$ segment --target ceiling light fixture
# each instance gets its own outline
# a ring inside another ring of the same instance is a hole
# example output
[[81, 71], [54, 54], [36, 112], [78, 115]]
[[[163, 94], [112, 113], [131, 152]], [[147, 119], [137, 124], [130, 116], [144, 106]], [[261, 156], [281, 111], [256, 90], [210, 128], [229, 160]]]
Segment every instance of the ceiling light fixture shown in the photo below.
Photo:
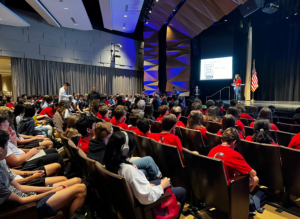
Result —
[[127, 15], [124, 15], [124, 17], [127, 17]]
[[287, 20], [289, 17], [286, 17]]
[[66, 10], [68, 10], [68, 8], [63, 8]]
[[1, 21], [3, 19], [1, 18], [0, 18]]
[[149, 9], [149, 13], [152, 13], [151, 9], [150, 11]]
[[146, 21], [146, 24], [148, 24], [148, 21]]
[[227, 20], [223, 20], [226, 22], [227, 22]]
[[76, 22], [74, 25], [78, 25]]
[[122, 28], [125, 29], [125, 27]]
[[157, 3], [159, 0], [156, 0]]
[[296, 15], [294, 16], [298, 15], [297, 11], [294, 15]]
[[173, 11], [175, 12], [177, 10], [174, 9]]

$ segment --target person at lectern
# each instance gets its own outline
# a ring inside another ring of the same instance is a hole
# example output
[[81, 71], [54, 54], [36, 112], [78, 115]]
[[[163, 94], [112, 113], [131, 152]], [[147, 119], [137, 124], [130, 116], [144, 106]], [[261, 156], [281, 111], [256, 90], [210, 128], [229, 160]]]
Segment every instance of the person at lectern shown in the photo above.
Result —
[[176, 91], [175, 87], [173, 87], [173, 90], [171, 94], [172, 94], [172, 97], [175, 97], [173, 96], [177, 97], [177, 89]]
[[159, 88], [158, 87], [155, 93], [156, 94], [160, 96], [162, 93], [161, 93]]
[[199, 98], [200, 94], [201, 94], [200, 89], [199, 90], [197, 85], [193, 91], [193, 95], [197, 100]]
[[236, 73], [235, 78], [233, 81], [234, 85], [235, 99], [239, 101], [241, 100], [241, 79], [238, 73], [237, 75]]

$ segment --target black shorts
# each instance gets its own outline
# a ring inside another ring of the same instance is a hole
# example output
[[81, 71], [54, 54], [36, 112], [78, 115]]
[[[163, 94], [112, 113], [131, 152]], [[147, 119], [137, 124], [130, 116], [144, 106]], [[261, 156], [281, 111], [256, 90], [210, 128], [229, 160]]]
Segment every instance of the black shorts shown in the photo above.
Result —
[[50, 217], [57, 215], [57, 211], [51, 207], [51, 206], [46, 203], [47, 202], [49, 198], [55, 194], [55, 192], [48, 195], [37, 202], [37, 211], [38, 219], [42, 219]]
[[38, 139], [40, 140], [35, 140], [29, 143], [24, 145], [24, 149], [29, 149], [33, 148], [38, 147], [40, 142], [43, 142], [43, 139]]

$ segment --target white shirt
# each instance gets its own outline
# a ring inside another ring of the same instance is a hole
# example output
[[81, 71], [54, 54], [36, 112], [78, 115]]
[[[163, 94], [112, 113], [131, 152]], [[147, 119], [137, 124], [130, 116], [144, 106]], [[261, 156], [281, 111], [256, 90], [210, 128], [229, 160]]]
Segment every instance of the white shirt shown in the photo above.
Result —
[[69, 101], [68, 98], [70, 95], [66, 95], [66, 89], [65, 91], [64, 87], [61, 87], [59, 91], [59, 101], [64, 100], [68, 102]]
[[144, 173], [135, 168], [131, 165], [123, 163], [122, 163], [118, 172], [118, 174], [124, 177], [130, 188], [134, 196], [138, 199], [141, 204], [146, 205], [153, 203], [159, 199], [164, 193], [163, 187], [162, 189], [161, 185], [152, 187], [146, 177], [145, 177]]
[[16, 117], [16, 125], [18, 126], [20, 122], [23, 118], [23, 116], [19, 115]]
[[10, 141], [8, 141], [8, 147], [7, 145], [8, 149], [7, 147], [7, 153], [6, 157], [11, 156], [9, 155], [13, 154], [17, 157], [18, 157], [25, 154], [25, 152], [24, 152], [16, 146]]

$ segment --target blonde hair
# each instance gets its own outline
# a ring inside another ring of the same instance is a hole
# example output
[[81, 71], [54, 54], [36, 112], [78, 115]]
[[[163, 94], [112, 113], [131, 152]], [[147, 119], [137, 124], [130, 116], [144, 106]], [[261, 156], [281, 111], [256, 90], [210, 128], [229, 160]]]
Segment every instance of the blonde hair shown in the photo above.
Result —
[[190, 112], [187, 123], [187, 128], [192, 129], [197, 129], [199, 127], [203, 126], [203, 114], [198, 110], [194, 110]]
[[102, 140], [110, 134], [111, 134], [112, 126], [112, 124], [108, 122], [98, 122], [95, 127], [95, 138], [99, 140]]
[[79, 136], [81, 137], [81, 135], [76, 128], [76, 123], [79, 119], [81, 117], [77, 115], [73, 115], [69, 117], [67, 121], [67, 129], [66, 131], [62, 133], [62, 136], [66, 137], [71, 139], [71, 138]]

